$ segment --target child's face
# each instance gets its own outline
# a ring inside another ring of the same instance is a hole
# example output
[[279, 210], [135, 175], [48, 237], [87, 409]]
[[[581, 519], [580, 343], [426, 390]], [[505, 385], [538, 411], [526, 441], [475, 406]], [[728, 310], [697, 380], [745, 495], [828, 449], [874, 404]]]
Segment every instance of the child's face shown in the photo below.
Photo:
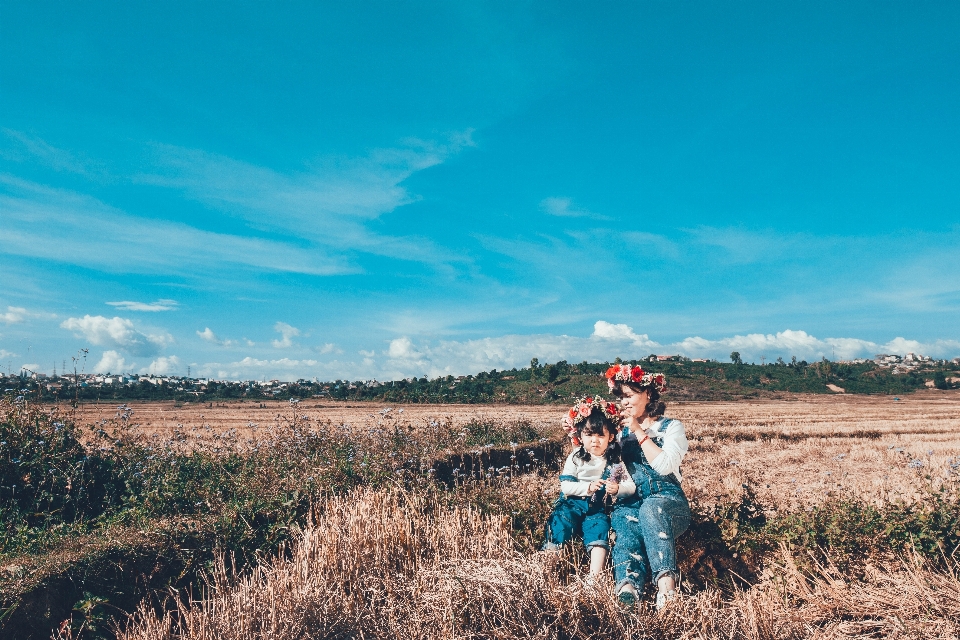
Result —
[[585, 450], [592, 455], [599, 456], [603, 456], [606, 452], [609, 446], [615, 439], [615, 435], [604, 430], [600, 433], [583, 433], [580, 435]]

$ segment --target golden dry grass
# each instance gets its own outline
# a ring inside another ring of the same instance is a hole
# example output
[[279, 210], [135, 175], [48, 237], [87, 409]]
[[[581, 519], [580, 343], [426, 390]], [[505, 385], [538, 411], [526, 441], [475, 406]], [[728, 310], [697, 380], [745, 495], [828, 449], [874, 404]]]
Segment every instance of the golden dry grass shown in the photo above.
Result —
[[[668, 414], [684, 421], [691, 444], [690, 453], [684, 463], [685, 491], [702, 504], [738, 497], [744, 484], [750, 484], [767, 502], [798, 508], [845, 493], [876, 501], [916, 498], [917, 472], [945, 478], [951, 464], [960, 458], [960, 392], [927, 391], [895, 399], [891, 396], [797, 395], [788, 400], [684, 403], [669, 405]], [[343, 424], [358, 426], [402, 426], [420, 431], [435, 422], [456, 426], [472, 421], [527, 421], [544, 434], [559, 436], [558, 423], [564, 407], [545, 405], [385, 405], [378, 403], [339, 403], [310, 400], [293, 407], [287, 401], [176, 404], [172, 402], [130, 403], [130, 421], [144, 436], [164, 439], [178, 430], [189, 433], [234, 434], [240, 442], [297, 421], [314, 428]], [[118, 415], [117, 405], [81, 404], [76, 417], [81, 424], [113, 419]], [[908, 466], [914, 460], [924, 461], [920, 470]]]
[[550, 426], [557, 424], [563, 407], [544, 405], [401, 405], [377, 403], [344, 403], [303, 400], [294, 407], [287, 401], [184, 403], [174, 401], [114, 403], [81, 403], [74, 413], [79, 424], [91, 424], [104, 420], [115, 420], [119, 406], [130, 407], [130, 420], [146, 435], [168, 435], [178, 428], [185, 430], [209, 428], [220, 433], [233, 431], [244, 437], [252, 437], [261, 429], [287, 425], [295, 419], [319, 426], [326, 423], [358, 425], [402, 423], [416, 427], [428, 425], [431, 421], [444, 420], [454, 424], [461, 424], [474, 420], [492, 419], [509, 421], [528, 420], [535, 425]]
[[[416, 492], [363, 489], [321, 504], [313, 523], [290, 553], [270, 560], [250, 573], [235, 577], [224, 566], [215, 572], [208, 590], [160, 615], [145, 607], [120, 637], [126, 640], [340, 638], [650, 638], [780, 640], [799, 638], [960, 638], [960, 583], [952, 560], [934, 572], [918, 557], [869, 561], [852, 580], [829, 565], [810, 571], [819, 559], [791, 557], [787, 550], [768, 560], [760, 581], [747, 589], [723, 593], [711, 589], [687, 595], [664, 614], [656, 615], [645, 602], [632, 614], [618, 609], [608, 582], [592, 592], [577, 580], [573, 563], [556, 565], [540, 555], [519, 553], [508, 524], [502, 518], [483, 516], [468, 507], [442, 507]], [[784, 511], [804, 509], [842, 494], [880, 503], [917, 498], [923, 487], [953, 481], [960, 452], [960, 392], [925, 392], [894, 401], [892, 397], [806, 396], [786, 401], [678, 404], [667, 413], [684, 421], [692, 445], [684, 466], [684, 489], [700, 506], [740, 499], [746, 484], [758, 493], [763, 503]], [[478, 419], [526, 420], [552, 434], [562, 407], [404, 406], [382, 415], [383, 405], [302, 404], [298, 411], [319, 428], [344, 423], [357, 425], [400, 424], [417, 429], [439, 421], [455, 425]], [[168, 411], [185, 429], [219, 431], [233, 430], [250, 403], [220, 407], [132, 407], [145, 435], [161, 436], [164, 428], [142, 417]], [[554, 476], [521, 476], [508, 488], [518, 505], [531, 493], [545, 500], [557, 492]], [[294, 417], [288, 404], [245, 414], [248, 424], [282, 426]]]
[[593, 589], [578, 581], [567, 566], [541, 554], [523, 555], [514, 551], [509, 532], [502, 519], [481, 516], [468, 508], [440, 509], [415, 494], [366, 490], [330, 500], [301, 538], [288, 559], [277, 558], [237, 579], [222, 564], [204, 594], [160, 616], [144, 607], [120, 637], [124, 640], [222, 640], [326, 638], [414, 638], [437, 639], [498, 638], [645, 638], [782, 640], [798, 638], [957, 638], [960, 615], [960, 582], [954, 574], [929, 572], [916, 557], [888, 567], [869, 567], [864, 579], [853, 583], [829, 566], [813, 574], [802, 574], [786, 552], [755, 587], [726, 596], [711, 590], [687, 596], [659, 615], [644, 603], [631, 613], [618, 608], [608, 581]]

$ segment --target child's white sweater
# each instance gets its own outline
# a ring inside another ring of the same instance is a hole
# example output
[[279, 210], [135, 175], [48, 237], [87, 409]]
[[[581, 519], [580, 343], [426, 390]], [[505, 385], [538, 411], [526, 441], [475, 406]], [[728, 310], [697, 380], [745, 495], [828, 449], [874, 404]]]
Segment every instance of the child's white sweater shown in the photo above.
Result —
[[[589, 485], [596, 480], [600, 480], [608, 464], [606, 459], [602, 456], [591, 455], [589, 461], [585, 461], [575, 455], [579, 449], [567, 457], [560, 475], [561, 490], [564, 495], [585, 497], [593, 494], [589, 489]], [[634, 494], [636, 490], [636, 485], [628, 473], [624, 472], [620, 481], [617, 497], [622, 497]]]

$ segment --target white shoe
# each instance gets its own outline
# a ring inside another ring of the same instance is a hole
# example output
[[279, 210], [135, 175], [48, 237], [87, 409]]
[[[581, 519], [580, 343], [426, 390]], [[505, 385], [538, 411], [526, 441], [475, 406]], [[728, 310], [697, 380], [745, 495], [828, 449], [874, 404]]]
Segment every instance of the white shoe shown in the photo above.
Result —
[[663, 610], [668, 604], [676, 599], [677, 595], [676, 590], [669, 590], [671, 591], [658, 592], [656, 599], [656, 607], [657, 611]]

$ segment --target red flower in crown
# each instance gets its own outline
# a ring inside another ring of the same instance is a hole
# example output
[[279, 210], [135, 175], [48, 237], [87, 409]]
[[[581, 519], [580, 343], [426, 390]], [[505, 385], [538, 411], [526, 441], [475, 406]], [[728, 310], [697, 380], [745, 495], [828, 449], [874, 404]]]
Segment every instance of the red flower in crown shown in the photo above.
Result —
[[611, 391], [615, 388], [617, 382], [621, 382], [634, 383], [643, 386], [654, 386], [660, 393], [666, 390], [665, 376], [661, 373], [654, 374], [643, 370], [641, 366], [635, 365], [622, 364], [612, 366], [604, 373]]
[[599, 397], [587, 396], [578, 401], [567, 413], [562, 420], [563, 427], [573, 442], [574, 446], [580, 446], [581, 442], [577, 436], [577, 425], [588, 418], [595, 408], [600, 409], [602, 413], [619, 427], [619, 421], [620, 413], [618, 407], [613, 403], [605, 401]]

